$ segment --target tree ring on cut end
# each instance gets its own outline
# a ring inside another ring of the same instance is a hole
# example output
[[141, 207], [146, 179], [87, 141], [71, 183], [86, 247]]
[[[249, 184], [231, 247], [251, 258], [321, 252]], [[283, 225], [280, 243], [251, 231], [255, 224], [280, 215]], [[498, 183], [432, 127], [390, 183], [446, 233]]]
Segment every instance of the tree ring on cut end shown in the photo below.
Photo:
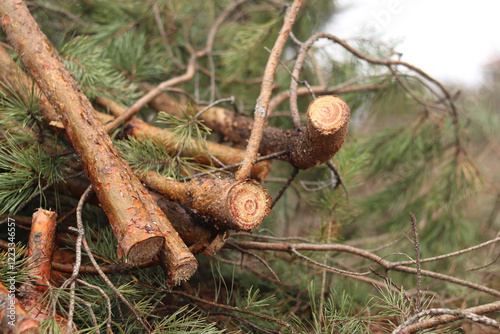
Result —
[[269, 213], [269, 202], [270, 198], [266, 190], [260, 186], [257, 182], [250, 180], [244, 180], [233, 185], [229, 191], [228, 196], [228, 208], [231, 215], [234, 220], [233, 223], [235, 229], [244, 230], [251, 230], [259, 226], [262, 221]]
[[165, 241], [164, 237], [160, 236], [155, 236], [142, 241], [135, 244], [131, 248], [126, 255], [127, 264], [128, 263], [135, 265], [139, 265], [150, 261], [157, 255], [163, 246]]
[[310, 104], [308, 110], [308, 117], [311, 124], [324, 134], [328, 134], [335, 133], [349, 122], [350, 112], [347, 103], [337, 96], [331, 95], [319, 97]]

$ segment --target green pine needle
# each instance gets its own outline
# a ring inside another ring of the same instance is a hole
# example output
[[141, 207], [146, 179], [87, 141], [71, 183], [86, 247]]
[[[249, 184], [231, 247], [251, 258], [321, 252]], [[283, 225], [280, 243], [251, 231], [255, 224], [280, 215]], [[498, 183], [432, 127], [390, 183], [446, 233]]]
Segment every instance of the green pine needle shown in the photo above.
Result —
[[161, 111], [158, 116], [158, 123], [163, 124], [173, 132], [170, 144], [179, 149], [191, 147], [193, 140], [198, 143], [204, 146], [205, 138], [211, 131], [202, 121], [197, 119], [194, 115], [196, 111], [196, 107], [193, 105], [188, 105], [185, 109], [179, 108], [182, 117], [175, 116]]
[[0, 141], [0, 214], [7, 213], [14, 214], [20, 206], [30, 199], [38, 192], [40, 192], [40, 206], [42, 206], [44, 195], [42, 189], [46, 184], [52, 184], [61, 179], [65, 170], [64, 164], [67, 160], [67, 157], [52, 156], [45, 151], [39, 143], [35, 143], [27, 147], [18, 146], [14, 140], [9, 135]]

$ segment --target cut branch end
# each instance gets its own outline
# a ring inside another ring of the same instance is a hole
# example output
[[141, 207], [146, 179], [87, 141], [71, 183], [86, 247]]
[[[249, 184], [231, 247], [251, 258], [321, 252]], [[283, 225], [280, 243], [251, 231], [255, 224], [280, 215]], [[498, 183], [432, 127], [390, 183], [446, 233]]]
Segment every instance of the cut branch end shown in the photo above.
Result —
[[298, 135], [294, 136], [291, 142], [290, 160], [293, 165], [301, 169], [306, 169], [328, 161], [339, 151], [345, 139], [348, 130], [348, 126], [350, 118], [350, 111], [347, 103], [337, 96], [330, 95], [319, 97], [311, 103], [308, 109], [308, 123], [306, 127], [299, 131]]

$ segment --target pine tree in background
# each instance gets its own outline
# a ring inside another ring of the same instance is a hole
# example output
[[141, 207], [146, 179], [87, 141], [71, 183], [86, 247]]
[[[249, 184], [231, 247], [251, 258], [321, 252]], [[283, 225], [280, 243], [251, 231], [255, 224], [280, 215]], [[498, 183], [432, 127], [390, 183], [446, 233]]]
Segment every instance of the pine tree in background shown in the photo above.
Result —
[[[471, 333], [500, 326], [489, 314], [499, 311], [498, 236], [498, 136], [495, 125], [500, 118], [471, 93], [451, 90], [415, 66], [397, 58], [396, 46], [363, 39], [346, 42], [320, 30], [336, 11], [333, 1], [145, 1], [99, 0], [23, 2], [4, 0], [0, 5], [3, 34], [0, 43], [0, 271], [1, 329], [5, 332], [213, 333], [226, 332], [280, 333], [453, 332], [460, 328]], [[22, 4], [26, 5], [52, 46], [37, 37]], [[337, 59], [329, 49], [315, 44], [320, 38], [344, 53]], [[7, 307], [14, 296], [18, 299], [15, 312]]]

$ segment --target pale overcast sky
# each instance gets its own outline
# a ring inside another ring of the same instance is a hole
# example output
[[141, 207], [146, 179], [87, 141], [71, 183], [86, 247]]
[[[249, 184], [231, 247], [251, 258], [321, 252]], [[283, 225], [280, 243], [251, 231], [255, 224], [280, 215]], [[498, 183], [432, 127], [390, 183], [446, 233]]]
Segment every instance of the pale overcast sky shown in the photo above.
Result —
[[404, 54], [402, 59], [419, 67], [438, 79], [447, 82], [455, 81], [467, 85], [475, 85], [483, 82], [482, 67], [487, 63], [500, 57], [500, 1], [495, 0], [337, 0], [338, 5], [344, 10], [333, 18], [331, 24], [321, 29], [344, 39], [373, 36], [374, 31], [382, 41], [398, 40], [402, 41], [395, 50]]

